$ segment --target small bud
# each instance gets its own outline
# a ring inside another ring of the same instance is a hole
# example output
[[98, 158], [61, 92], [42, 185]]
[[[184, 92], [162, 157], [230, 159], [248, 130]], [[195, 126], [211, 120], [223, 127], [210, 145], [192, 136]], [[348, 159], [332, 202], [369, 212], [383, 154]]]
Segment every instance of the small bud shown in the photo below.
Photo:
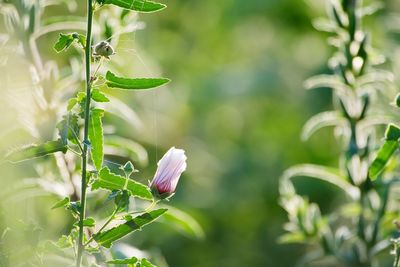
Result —
[[396, 106], [400, 108], [400, 94], [398, 94], [395, 99]]
[[71, 34], [74, 39], [79, 39], [79, 34], [76, 32], [75, 32]]
[[128, 161], [122, 168], [122, 169], [127, 177], [128, 177], [134, 172], [138, 172], [134, 167], [132, 163], [133, 162]]
[[156, 197], [163, 199], [167, 198], [173, 195], [176, 190], [177, 184], [183, 171], [185, 171], [187, 166], [186, 161], [187, 158], [184, 150], [173, 147], [168, 150], [168, 151], [161, 159], [158, 163], [158, 167], [154, 177], [150, 185], [153, 193]]
[[94, 51], [93, 55], [95, 56], [104, 57], [108, 59], [110, 58], [108, 57], [115, 54], [113, 47], [106, 41], [101, 41], [101, 42], [95, 45], [94, 47]]

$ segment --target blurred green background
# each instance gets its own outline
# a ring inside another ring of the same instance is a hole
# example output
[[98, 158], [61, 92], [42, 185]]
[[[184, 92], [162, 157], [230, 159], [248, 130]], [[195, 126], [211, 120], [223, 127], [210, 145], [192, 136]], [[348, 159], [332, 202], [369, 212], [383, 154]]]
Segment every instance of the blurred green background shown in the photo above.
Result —
[[[305, 79], [315, 74], [328, 73], [327, 61], [333, 51], [327, 44], [328, 35], [315, 30], [310, 22], [317, 17], [325, 15], [325, 0], [250, 0], [246, 1], [230, 0], [175, 0], [167, 0], [167, 10], [156, 14], [141, 15], [139, 19], [146, 23], [146, 29], [137, 32], [133, 41], [126, 42], [116, 56], [124, 59], [127, 68], [134, 74], [161, 73], [173, 81], [167, 88], [139, 94], [121, 94], [123, 101], [137, 111], [144, 124], [144, 134], [131, 133], [149, 150], [149, 169], [143, 172], [144, 177], [152, 177], [155, 163], [166, 149], [172, 145], [185, 149], [188, 157], [188, 170], [184, 175], [170, 204], [186, 211], [199, 221], [205, 232], [204, 240], [193, 240], [164, 225], [154, 225], [132, 238], [135, 245], [144, 249], [158, 246], [170, 267], [194, 267], [293, 266], [304, 251], [304, 246], [277, 244], [277, 239], [283, 232], [282, 226], [287, 217], [278, 202], [278, 181], [284, 169], [294, 164], [310, 162], [336, 166], [339, 148], [330, 129], [323, 130], [304, 144], [299, 138], [303, 123], [312, 115], [331, 108], [331, 93], [329, 88], [306, 92], [302, 85]], [[371, 30], [374, 45], [380, 49], [395, 63], [398, 52], [395, 47], [397, 35], [387, 35], [390, 14], [400, 10], [400, 4], [397, 0], [383, 1], [386, 7], [367, 22]], [[299, 180], [297, 185], [301, 193], [309, 195], [311, 200], [320, 203], [324, 213], [333, 207], [336, 192], [322, 183]], [[50, 58], [57, 57], [49, 47], [52, 43], [43, 41], [42, 52]], [[16, 177], [25, 172], [23, 167], [9, 167]], [[14, 114], [9, 113], [2, 122], [4, 127], [12, 123]], [[55, 219], [54, 214], [43, 220], [48, 222]]]

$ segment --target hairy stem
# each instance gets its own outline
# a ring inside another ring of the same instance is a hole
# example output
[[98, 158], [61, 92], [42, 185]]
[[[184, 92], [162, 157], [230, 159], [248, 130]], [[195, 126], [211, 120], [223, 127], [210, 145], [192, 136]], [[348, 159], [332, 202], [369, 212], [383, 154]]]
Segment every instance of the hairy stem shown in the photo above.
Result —
[[93, 5], [92, 0], [87, 0], [87, 30], [86, 35], [85, 56], [86, 78], [86, 97], [85, 102], [84, 125], [84, 136], [82, 158], [82, 169], [81, 192], [81, 204], [79, 224], [78, 249], [77, 257], [76, 262], [76, 267], [81, 267], [82, 255], [84, 248], [83, 239], [84, 241], [84, 229], [83, 222], [85, 218], [86, 202], [87, 177], [86, 176], [87, 163], [88, 151], [88, 135], [90, 115], [91, 89], [91, 45], [92, 29], [93, 9]]

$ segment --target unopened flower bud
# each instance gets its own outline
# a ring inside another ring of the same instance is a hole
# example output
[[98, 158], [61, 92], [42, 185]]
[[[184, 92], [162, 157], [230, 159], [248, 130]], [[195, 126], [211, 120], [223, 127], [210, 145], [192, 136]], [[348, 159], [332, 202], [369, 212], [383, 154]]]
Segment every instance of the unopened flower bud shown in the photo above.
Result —
[[122, 169], [127, 177], [129, 177], [132, 173], [137, 172], [138, 172], [134, 167], [131, 161], [129, 161], [120, 169]]
[[161, 159], [158, 163], [158, 167], [154, 177], [150, 185], [152, 191], [155, 196], [162, 199], [170, 197], [176, 191], [176, 187], [180, 177], [183, 171], [185, 171], [187, 166], [186, 161], [187, 158], [184, 150], [171, 147], [167, 152]]
[[101, 41], [101, 42], [95, 45], [94, 47], [94, 51], [93, 55], [96, 56], [104, 57], [108, 59], [110, 58], [108, 57], [115, 54], [113, 47], [106, 41]]

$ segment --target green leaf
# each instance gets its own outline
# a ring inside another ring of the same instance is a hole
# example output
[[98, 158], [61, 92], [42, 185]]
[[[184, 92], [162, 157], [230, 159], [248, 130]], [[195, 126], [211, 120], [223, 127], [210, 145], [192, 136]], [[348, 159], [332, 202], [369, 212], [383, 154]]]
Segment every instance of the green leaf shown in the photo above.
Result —
[[397, 125], [393, 124], [389, 124], [387, 128], [385, 133], [385, 137], [386, 141], [380, 149], [376, 157], [372, 163], [369, 168], [369, 175], [371, 180], [375, 180], [380, 172], [382, 171], [392, 156], [399, 146], [398, 141], [400, 138], [400, 129]]
[[86, 44], [86, 36], [81, 34], [79, 34], [76, 39], [76, 36], [75, 38], [78, 44], [79, 44], [83, 47], [81, 48], [85, 48]]
[[100, 109], [93, 109], [90, 116], [89, 127], [89, 140], [91, 144], [91, 150], [92, 160], [97, 170], [100, 170], [102, 166], [103, 162], [103, 144], [104, 146], [103, 135], [102, 118], [104, 115], [104, 110]]
[[[88, 217], [84, 219], [83, 222], [83, 226], [88, 227], [93, 227], [95, 226], [95, 222], [94, 218], [90, 217]], [[79, 221], [78, 221], [74, 223], [74, 226], [79, 227]]]
[[304, 85], [306, 89], [311, 89], [322, 88], [326, 87], [334, 89], [338, 95], [343, 96], [349, 95], [348, 94], [348, 92], [351, 92], [351, 88], [340, 80], [341, 79], [334, 75], [318, 75], [313, 77], [312, 77], [305, 81]]
[[73, 240], [69, 234], [69, 236], [65, 235], [62, 235], [58, 240], [56, 243], [56, 245], [60, 248], [68, 248], [73, 247]]
[[72, 98], [68, 100], [67, 111], [71, 111], [72, 109], [78, 102], [77, 98]]
[[136, 11], [139, 12], [145, 12], [147, 13], [152, 12], [159, 11], [167, 7], [166, 6], [166, 5], [159, 3], [154, 2], [145, 0], [99, 0], [97, 1], [101, 4], [112, 4], [117, 6], [123, 8]]
[[74, 39], [71, 34], [66, 34], [60, 33], [58, 41], [55, 43], [54, 48], [57, 52], [60, 52], [64, 50], [69, 48], [72, 43], [73, 43]]
[[344, 123], [345, 121], [342, 115], [336, 111], [326, 111], [328, 112], [323, 112], [316, 115], [309, 119], [304, 126], [302, 132], [302, 140], [307, 140], [318, 130], [328, 126], [336, 126]]
[[148, 161], [148, 157], [146, 149], [140, 144], [129, 139], [118, 136], [108, 136], [105, 140], [105, 154], [110, 154], [114, 155], [116, 154], [121, 157], [131, 158], [134, 162], [137, 162], [143, 165], [146, 165]]
[[71, 211], [73, 214], [74, 215], [79, 216], [81, 208], [81, 205], [79, 201], [70, 202], [68, 206], [67, 204], [67, 209]]
[[31, 145], [21, 148], [12, 151], [6, 155], [5, 159], [9, 161], [14, 163], [23, 161], [31, 159], [48, 155], [57, 152], [61, 152], [66, 153], [68, 149], [65, 143], [60, 139], [56, 141], [49, 141], [43, 144], [39, 145]]
[[78, 120], [78, 116], [74, 114], [70, 113], [66, 114], [68, 115], [64, 115], [62, 120], [58, 123], [56, 127], [57, 127], [59, 131], [59, 135], [62, 141], [66, 146], [67, 144], [67, 140], [69, 140], [75, 144], [77, 143], [76, 136], [78, 136], [79, 129]]
[[398, 141], [398, 140], [400, 137], [400, 127], [396, 125], [391, 123], [392, 124], [389, 124], [386, 130], [385, 135], [386, 140]]
[[118, 212], [123, 212], [123, 211], [127, 212], [129, 208], [130, 199], [129, 198], [129, 193], [125, 190], [121, 190], [123, 191], [118, 191], [118, 192], [114, 198], [115, 206], [116, 204]]
[[84, 219], [83, 222], [83, 226], [89, 227], [93, 227], [95, 226], [95, 222], [94, 218], [90, 217], [88, 217]]
[[92, 190], [100, 188], [106, 189], [111, 191], [116, 190], [121, 190], [125, 189], [129, 191], [131, 195], [140, 198], [148, 200], [152, 200], [152, 195], [150, 189], [146, 186], [142, 184], [132, 180], [110, 172], [109, 167], [105, 167], [100, 170], [98, 175], [98, 179], [96, 179], [92, 185]]
[[157, 267], [157, 266], [151, 263], [151, 262], [144, 258], [143, 257], [140, 263], [140, 267]]
[[380, 149], [377, 155], [377, 156], [372, 163], [369, 168], [369, 175], [371, 179], [371, 180], [375, 180], [380, 172], [382, 171], [393, 154], [397, 149], [399, 145], [398, 146], [398, 141], [391, 140], [387, 140]]
[[139, 261], [138, 260], [136, 257], [132, 257], [132, 258], [121, 259], [117, 259], [105, 262], [108, 264], [134, 264]]
[[75, 41], [83, 48], [85, 47], [86, 39], [87, 38], [83, 35], [77, 33], [73, 33], [67, 34], [60, 33], [58, 41], [55, 43], [54, 48], [58, 53], [69, 48], [74, 41]]
[[70, 203], [70, 199], [69, 197], [65, 197], [65, 198], [57, 202], [53, 205], [51, 209], [54, 209], [66, 206]]
[[91, 93], [91, 96], [94, 101], [99, 102], [108, 102], [110, 101], [108, 97], [98, 89], [93, 89]]
[[139, 230], [144, 226], [154, 221], [155, 220], [167, 211], [167, 209], [158, 209], [141, 215], [136, 217], [131, 220], [127, 221], [126, 222], [108, 230], [94, 235], [94, 240], [100, 245], [107, 248], [111, 247], [112, 243], [133, 232]]
[[161, 222], [165, 222], [175, 228], [180, 232], [192, 238], [199, 239], [203, 239], [205, 235], [203, 230], [199, 223], [191, 216], [188, 214], [176, 208], [171, 207], [167, 206], [169, 212], [164, 215]]
[[114, 74], [112, 72], [108, 71], [106, 74], [107, 86], [114, 88], [125, 89], [135, 90], [148, 89], [154, 88], [165, 84], [169, 82], [170, 82], [170, 80], [165, 78], [130, 78], [118, 77]]
[[306, 243], [307, 239], [307, 238], [304, 233], [300, 232], [296, 232], [292, 233], [286, 233], [279, 237], [278, 242], [278, 243], [282, 244], [299, 243]]
[[130, 177], [131, 174], [135, 172], [139, 172], [134, 168], [134, 166], [131, 161], [128, 161], [121, 169], [123, 170], [126, 176], [126, 177]]

